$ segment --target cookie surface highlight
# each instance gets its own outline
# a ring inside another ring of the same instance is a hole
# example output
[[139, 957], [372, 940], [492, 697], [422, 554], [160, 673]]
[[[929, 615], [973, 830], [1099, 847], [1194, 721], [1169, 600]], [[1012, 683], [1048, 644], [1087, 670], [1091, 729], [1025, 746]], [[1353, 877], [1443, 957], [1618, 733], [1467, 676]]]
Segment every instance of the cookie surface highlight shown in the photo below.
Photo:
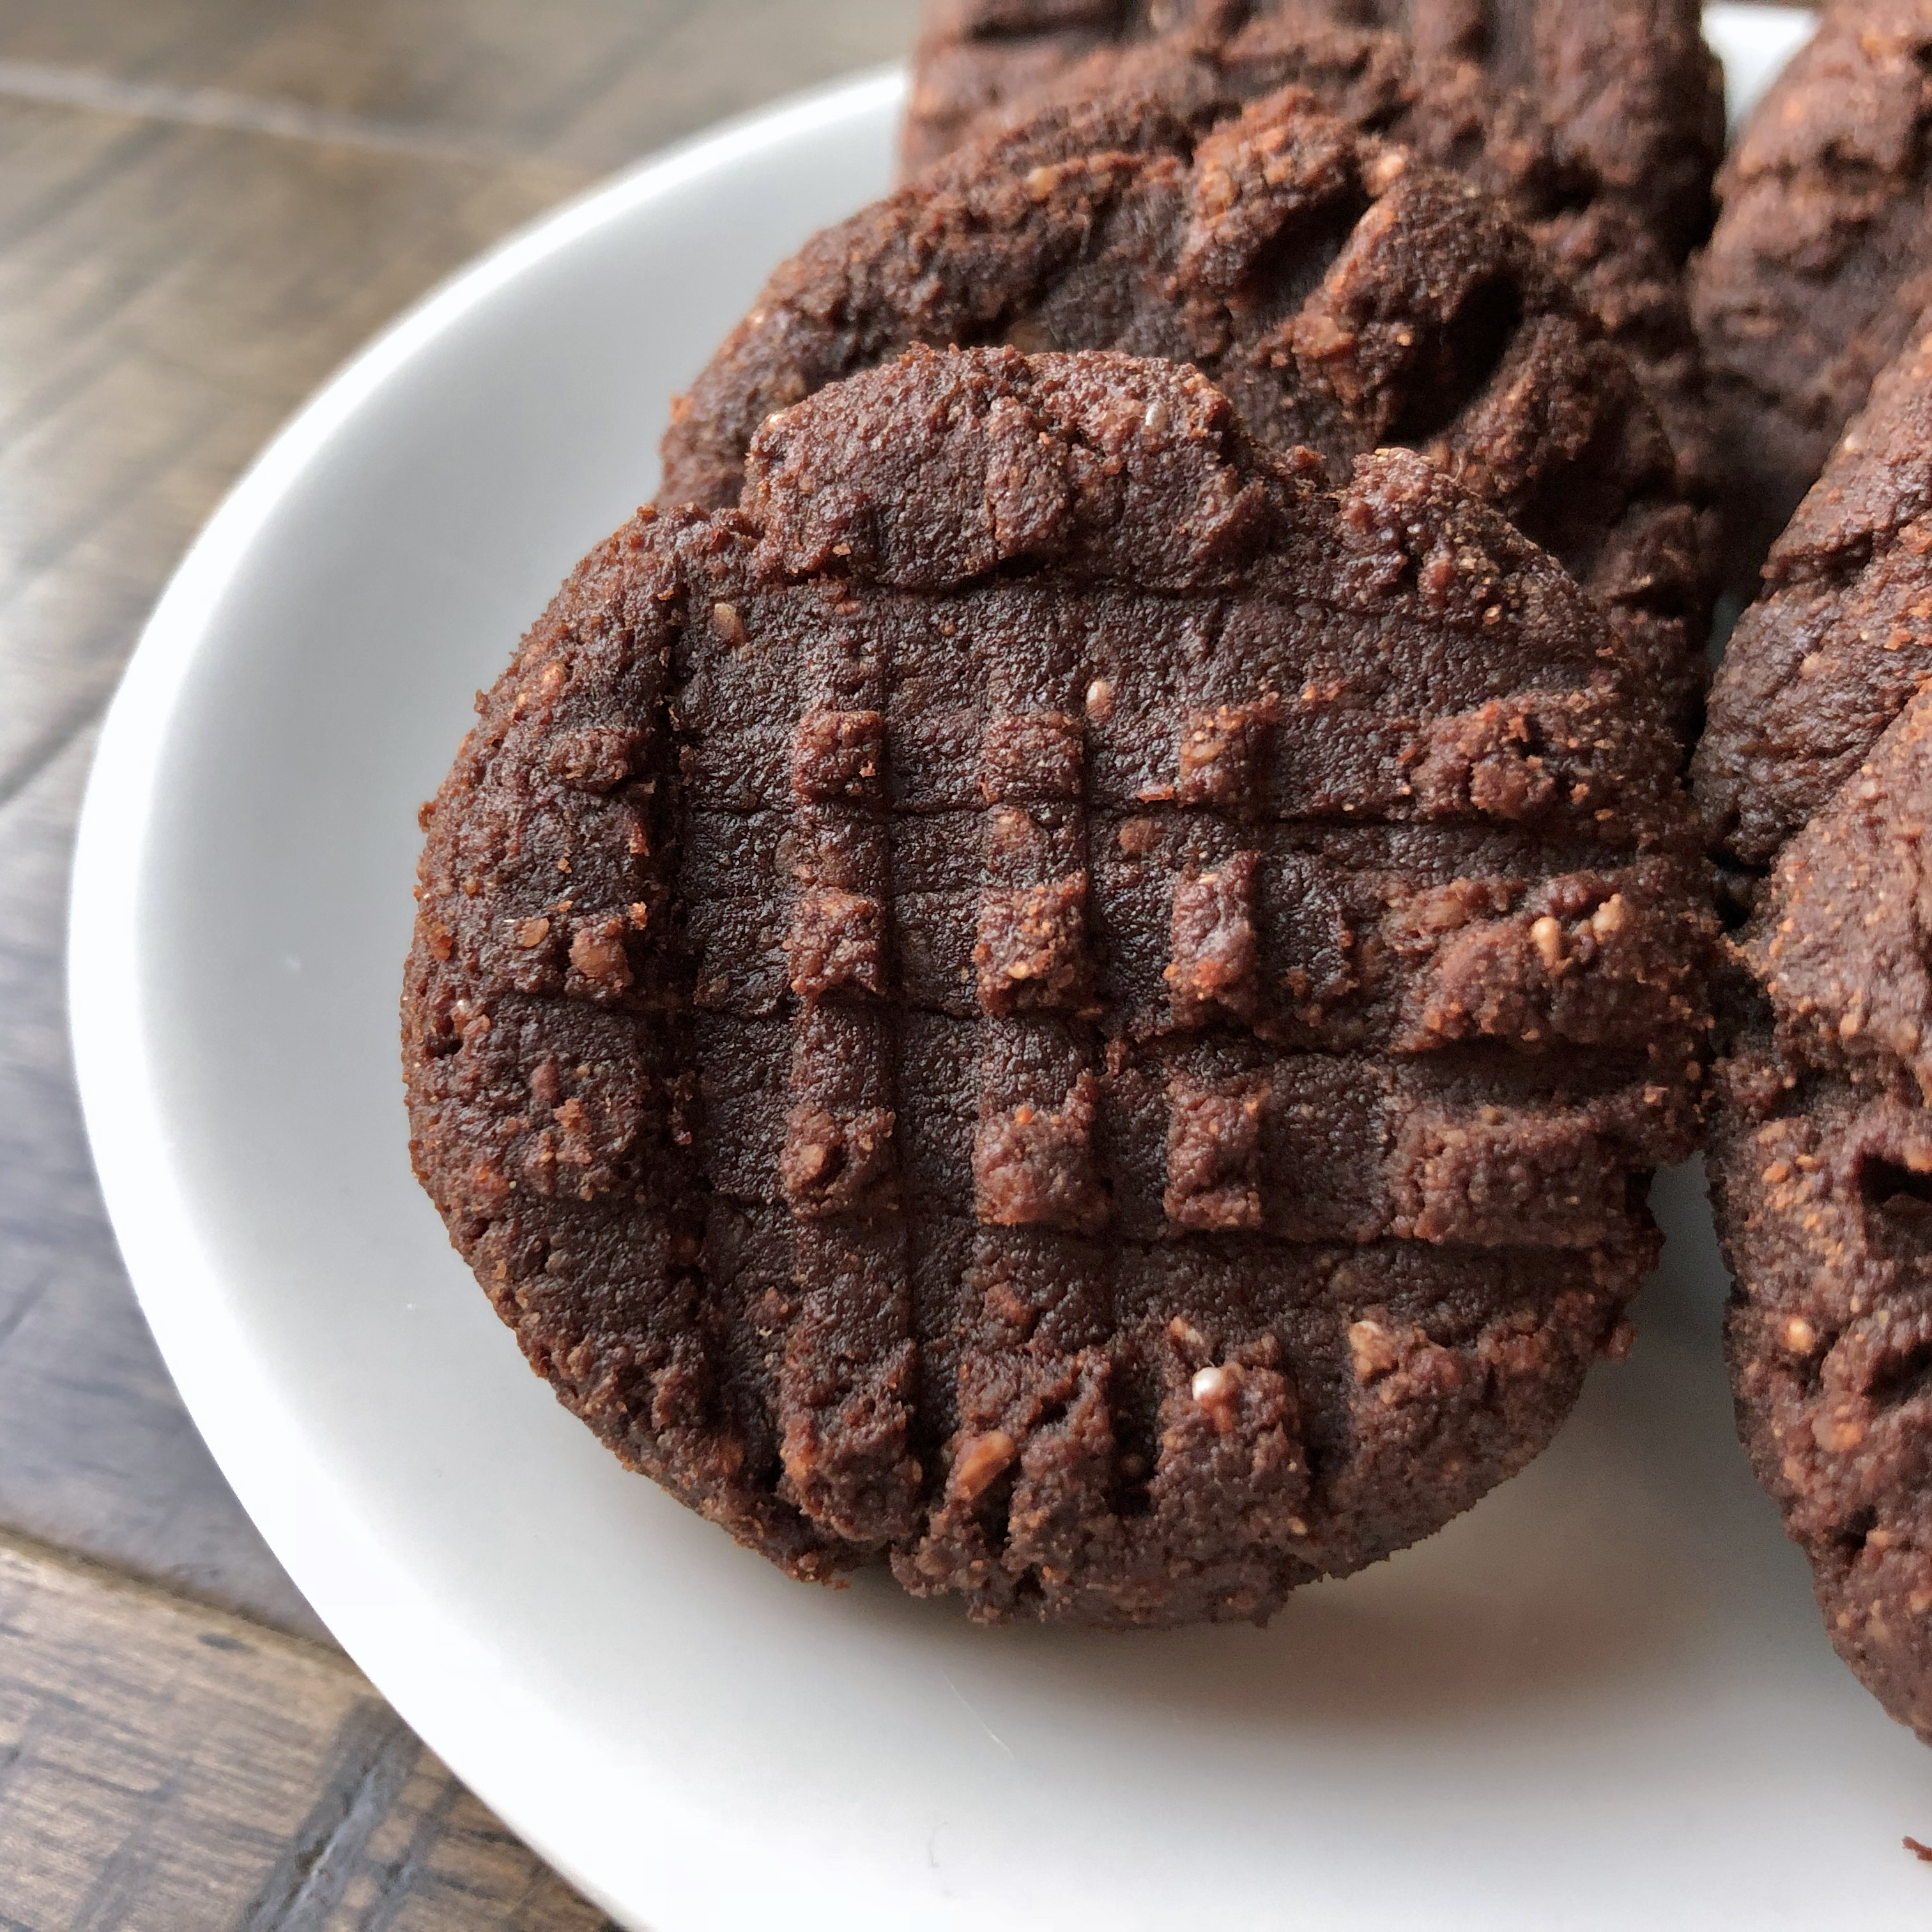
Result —
[[1353, 1570], [1437, 1528], [1544, 1446], [1657, 1252], [1640, 1177], [1694, 1139], [1708, 922], [1670, 732], [1598, 616], [1562, 571], [1439, 472], [1399, 451], [1365, 458], [1339, 492], [1253, 446], [1231, 404], [1194, 372], [1123, 357], [913, 354], [795, 406], [760, 432], [737, 511], [640, 516], [588, 558], [526, 640], [431, 806], [403, 1016], [415, 1159], [457, 1242], [539, 1372], [620, 1456], [800, 1576], [884, 1562], [910, 1590], [958, 1594], [973, 1614], [1127, 1624], [1264, 1616], [1298, 1582]]

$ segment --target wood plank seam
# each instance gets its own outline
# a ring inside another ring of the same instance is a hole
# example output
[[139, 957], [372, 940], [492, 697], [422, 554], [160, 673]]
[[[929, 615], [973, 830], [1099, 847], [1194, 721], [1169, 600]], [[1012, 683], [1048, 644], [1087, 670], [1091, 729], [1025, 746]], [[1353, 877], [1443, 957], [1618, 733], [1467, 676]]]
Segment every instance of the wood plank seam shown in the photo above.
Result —
[[611, 1932], [608, 1920], [577, 1896], [482, 1808], [341, 1655], [14, 1533], [0, 1531], [0, 1932], [470, 1932], [487, 1925], [536, 1932]]
[[235, 1932], [318, 1932], [340, 1903], [371, 1836], [394, 1808], [422, 1752], [421, 1744], [388, 1707], [370, 1698], [353, 1705], [338, 1731], [322, 1790], [313, 1808], [236, 1924]]
[[[353, 1672], [354, 1666], [339, 1648], [201, 1597], [8, 1527], [0, 1526], [0, 1556], [59, 1573], [74, 1583], [184, 1612], [212, 1624], [234, 1624], [242, 1635], [218, 1640], [206, 1635], [200, 1640], [210, 1648], [243, 1648], [266, 1645], [291, 1647], [310, 1660], [340, 1672]], [[0, 1621], [0, 1637], [8, 1634], [4, 1621]]]
[[[82, 705], [58, 717], [47, 730], [29, 744], [12, 770], [0, 773], [0, 812], [4, 808], [103, 718], [114, 694], [112, 688], [105, 694], [90, 696]], [[0, 1329], [0, 1342], [4, 1342], [8, 1330]]]
[[40, 231], [56, 223], [117, 174], [149, 158], [168, 136], [168, 125], [160, 122], [138, 122], [87, 166], [34, 201], [30, 201], [0, 231], [0, 241], [10, 250], [34, 238]]
[[0, 96], [178, 125], [191, 125], [350, 147], [414, 158], [495, 166], [542, 158], [526, 150], [482, 140], [459, 130], [424, 128], [211, 87], [189, 87], [121, 78], [98, 70], [0, 58]]

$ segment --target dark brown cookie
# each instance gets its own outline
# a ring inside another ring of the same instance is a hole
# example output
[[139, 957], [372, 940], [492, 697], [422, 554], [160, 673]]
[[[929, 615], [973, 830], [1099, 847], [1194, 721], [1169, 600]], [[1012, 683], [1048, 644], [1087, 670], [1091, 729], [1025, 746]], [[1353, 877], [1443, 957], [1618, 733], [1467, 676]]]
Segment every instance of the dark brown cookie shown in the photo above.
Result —
[[1678, 262], [1709, 230], [1711, 178], [1724, 150], [1722, 75], [1704, 40], [1696, 0], [930, 0], [915, 63], [903, 148], [908, 168], [922, 168], [980, 132], [1004, 111], [1033, 104], [1059, 86], [1070, 65], [1148, 46], [1224, 40], [1256, 27], [1304, 34], [1327, 28], [1389, 30], [1409, 40], [1426, 61], [1461, 63], [1479, 71], [1492, 92], [1510, 94], [1544, 116], [1564, 153], [1635, 214]]
[[1702, 515], [1685, 500], [1669, 441], [1627, 358], [1605, 339], [1526, 232], [1469, 183], [1318, 110], [1306, 90], [1290, 87], [1202, 131], [1154, 97], [1118, 95], [1081, 109], [1053, 109], [944, 163], [916, 182], [818, 236], [780, 269], [674, 412], [658, 502], [722, 507], [736, 501], [747, 446], [769, 414], [917, 341], [941, 345], [1004, 340], [1025, 349], [1115, 349], [1192, 362], [1209, 374], [1269, 447], [1317, 450], [1339, 482], [1356, 454], [1391, 443], [1418, 447], [1560, 560], [1601, 604], [1623, 646], [1679, 716], [1700, 685], [1708, 604]]
[[1932, 709], [1926, 650], [1932, 621], [1932, 334], [1922, 330], [1877, 383], [1767, 563], [1765, 595], [1738, 624], [1712, 695], [1710, 724], [1693, 770], [1708, 834], [1754, 914], [1740, 938], [1725, 1001], [1723, 1070], [1709, 1161], [1720, 1232], [1736, 1280], [1727, 1334], [1741, 1429], [1758, 1474], [1810, 1558], [1832, 1641], [1892, 1713], [1932, 1738], [1932, 1552], [1919, 1532], [1932, 1487], [1932, 1004], [1924, 934], [1932, 926], [1924, 836], [1932, 811]]
[[1741, 1430], [1760, 1481], [1780, 1504], [1786, 1530], [1808, 1553], [1828, 1634], [1841, 1654], [1892, 1714], [1932, 1743], [1932, 1546], [1924, 1530], [1932, 1494], [1932, 1010], [1924, 935], [1932, 922], [1932, 694], [1914, 698], [1862, 763], [1786, 848], [1740, 950], [1746, 974], [1720, 1079], [1720, 1116], [1709, 1160], [1720, 1233], [1736, 1280], [1726, 1336]]
[[1846, 422], [1863, 404], [1874, 379], [1900, 350], [1932, 290], [1932, 0], [1840, 0], [1760, 104], [1718, 178], [1721, 215], [1693, 280], [1694, 308], [1705, 340], [1712, 408], [1731, 470], [1727, 487], [1735, 531], [1731, 575], [1748, 586], [1766, 550], [1816, 477]]
[[1168, 362], [991, 351], [912, 356], [813, 395], [760, 430], [736, 511], [641, 514], [587, 559], [525, 641], [430, 807], [403, 1016], [415, 1159], [457, 1242], [540, 1372], [622, 1456], [800, 1576], [884, 1561], [909, 1589], [960, 1594], [973, 1613], [1119, 1624], [1264, 1616], [1299, 1581], [1354, 1569], [1438, 1527], [1546, 1442], [1657, 1252], [1640, 1178], [1694, 1138], [1708, 922], [1671, 733], [1611, 632], [1563, 572], [1442, 473], [1404, 452], [1365, 456], [1340, 490], [1252, 444], [1232, 405], [1196, 373]]
[[1401, 36], [1312, 24], [1293, 11], [1273, 11], [1233, 31], [1171, 33], [1086, 58], [1060, 74], [1017, 122], [1049, 106], [1072, 107], [1112, 92], [1154, 97], [1198, 139], [1250, 104], [1292, 86], [1304, 88], [1322, 110], [1358, 130], [1400, 144], [1422, 160], [1460, 174], [1492, 196], [1532, 235], [1608, 337], [1630, 356], [1668, 430], [1686, 478], [1706, 494], [1714, 472], [1699, 349], [1683, 284], [1680, 256], [1660, 242], [1646, 220], [1557, 140], [1528, 97], [1496, 83], [1472, 61], [1418, 53]]
[[1708, 724], [1694, 761], [1694, 789], [1714, 850], [1748, 875], [1762, 874], [1795, 835], [1833, 798], [1932, 671], [1932, 318], [1925, 320], [1897, 362], [1883, 373], [1766, 563], [1763, 593], [1736, 626], [1710, 694]]

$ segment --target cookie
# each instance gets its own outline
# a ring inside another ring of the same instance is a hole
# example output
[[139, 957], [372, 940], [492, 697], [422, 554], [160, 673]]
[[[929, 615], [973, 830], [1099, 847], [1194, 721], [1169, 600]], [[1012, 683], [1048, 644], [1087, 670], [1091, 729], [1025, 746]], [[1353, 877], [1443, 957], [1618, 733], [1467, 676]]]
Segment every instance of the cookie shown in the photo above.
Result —
[[1927, 239], [1932, 170], [1932, 11], [1930, 0], [1846, 0], [1828, 9], [1817, 36], [1798, 53], [1756, 111], [1719, 176], [1720, 218], [1693, 278], [1693, 306], [1706, 346], [1711, 400], [1720, 446], [1731, 454], [1726, 495], [1735, 511], [1731, 575], [1748, 586], [1764, 554], [1819, 474], [1840, 434], [1932, 298], [1932, 245]]
[[1325, 113], [1406, 148], [1417, 158], [1460, 174], [1495, 197], [1532, 235], [1607, 336], [1629, 356], [1670, 434], [1686, 481], [1707, 497], [1715, 472], [1699, 348], [1684, 287], [1680, 256], [1660, 241], [1644, 217], [1557, 139], [1526, 94], [1498, 84], [1472, 61], [1417, 52], [1401, 36], [1313, 24], [1295, 12], [1271, 11], [1232, 32], [1196, 28], [1130, 44], [1076, 63], [1040, 88], [1031, 109], [1074, 106], [1112, 92], [1154, 96], [1198, 140], [1250, 103], [1293, 86], [1304, 89]]
[[1914, 329], [1907, 350], [1883, 373], [1765, 565], [1762, 594], [1736, 626], [1709, 694], [1708, 724], [1694, 759], [1694, 788], [1714, 850], [1747, 881], [1766, 872], [1788, 842], [1841, 790], [1928, 676], [1932, 613], [1932, 316]]
[[1534, 104], [1568, 156], [1633, 211], [1678, 262], [1709, 230], [1711, 178], [1724, 149], [1722, 74], [1702, 38], [1696, 0], [1595, 0], [1585, 7], [1562, 0], [930, 0], [915, 62], [902, 152], [914, 171], [966, 142], [1006, 110], [1038, 101], [1077, 63], [1153, 44], [1222, 40], [1254, 26], [1305, 32], [1324, 27], [1394, 30], [1426, 58], [1465, 63], [1480, 70], [1492, 88]]
[[1157, 98], [1119, 94], [1083, 107], [1054, 109], [966, 152], [812, 241], [771, 278], [755, 304], [673, 410], [658, 504], [722, 508], [736, 501], [750, 440], [769, 415], [916, 341], [940, 344], [1003, 340], [1028, 350], [1113, 349], [1192, 362], [1230, 396], [1252, 433], [1275, 450], [1315, 449], [1339, 482], [1358, 454], [1394, 443], [1421, 449], [1562, 561], [1602, 604], [1625, 652], [1643, 663], [1669, 709], [1686, 717], [1701, 685], [1709, 600], [1703, 515], [1686, 497], [1669, 440], [1628, 358], [1604, 338], [1525, 231], [1470, 183], [1321, 110], [1304, 90], [1290, 87], [1199, 133]]
[[1736, 946], [1709, 1166], [1720, 1235], [1736, 1279], [1726, 1335], [1741, 1430], [1755, 1468], [1809, 1558], [1832, 1640], [1891, 1713], [1932, 1741], [1932, 1556], [1918, 1534], [1932, 1487], [1932, 1001], [1922, 934], [1928, 915], [1924, 837], [1932, 805], [1932, 701], [1924, 694], [1932, 568], [1932, 328], [1922, 321], [1910, 347], [1881, 377], [1767, 563], [1766, 594], [1738, 624], [1712, 694], [1710, 726], [1694, 767], [1699, 807], [1750, 917]]
[[1726, 1319], [1726, 1344], [1741, 1430], [1756, 1473], [1811, 1563], [1816, 1594], [1833, 1645], [1891, 1714], [1932, 1743], [1932, 1555], [1923, 1531], [1932, 1492], [1932, 1001], [1923, 936], [1932, 869], [1924, 842], [1932, 800], [1932, 695], [1912, 698], [1849, 779], [1786, 848], [1741, 946], [1750, 982], [1722, 1069], [1720, 1122], [1708, 1161], [1721, 1239], [1737, 1283]]
[[960, 1597], [972, 1615], [1126, 1625], [1263, 1617], [1299, 1582], [1354, 1570], [1439, 1527], [1546, 1443], [1658, 1251], [1641, 1178], [1694, 1142], [1709, 926], [1672, 733], [1600, 615], [1561, 568], [1442, 472], [1403, 451], [1364, 456], [1342, 487], [1254, 443], [1230, 401], [1188, 368], [1108, 354], [1026, 357], [1010, 349], [913, 354], [800, 401], [759, 430], [735, 510], [643, 513], [587, 558], [525, 640], [431, 806], [404, 1002], [404, 1050], [417, 1171], [532, 1364], [622, 1458], [801, 1577], [884, 1564], [909, 1590]]

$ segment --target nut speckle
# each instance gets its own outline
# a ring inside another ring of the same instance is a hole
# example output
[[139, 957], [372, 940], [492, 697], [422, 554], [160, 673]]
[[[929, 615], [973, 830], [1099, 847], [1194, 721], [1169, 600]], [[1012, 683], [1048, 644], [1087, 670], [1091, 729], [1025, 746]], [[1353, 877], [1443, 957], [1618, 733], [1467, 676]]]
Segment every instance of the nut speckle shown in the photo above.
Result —
[[1862, 1416], [1841, 1409], [1820, 1413], [1812, 1421], [1812, 1435], [1818, 1448], [1830, 1454], [1845, 1454], [1858, 1448], [1865, 1439], [1868, 1428]]
[[948, 1478], [948, 1491], [968, 1502], [976, 1499], [1012, 1462], [1018, 1450], [1012, 1436], [1003, 1430], [994, 1430], [968, 1440], [956, 1456]]
[[571, 964], [586, 980], [607, 990], [616, 991], [629, 987], [632, 976], [622, 939], [623, 921], [608, 920], [579, 926], [572, 939], [569, 954]]
[[1352, 1364], [1358, 1381], [1366, 1383], [1395, 1369], [1400, 1358], [1394, 1337], [1382, 1324], [1372, 1318], [1361, 1318], [1351, 1324], [1348, 1331], [1348, 1343]]

